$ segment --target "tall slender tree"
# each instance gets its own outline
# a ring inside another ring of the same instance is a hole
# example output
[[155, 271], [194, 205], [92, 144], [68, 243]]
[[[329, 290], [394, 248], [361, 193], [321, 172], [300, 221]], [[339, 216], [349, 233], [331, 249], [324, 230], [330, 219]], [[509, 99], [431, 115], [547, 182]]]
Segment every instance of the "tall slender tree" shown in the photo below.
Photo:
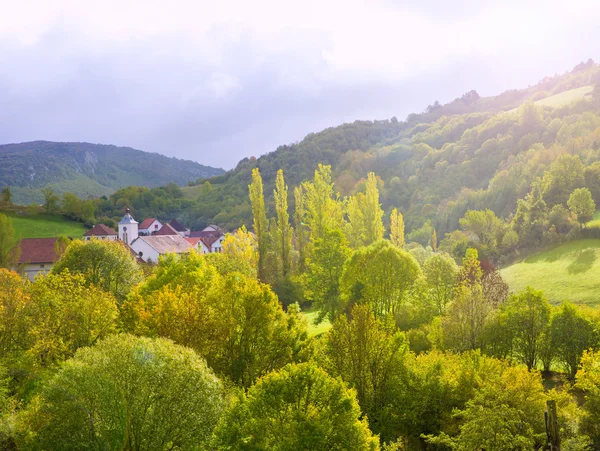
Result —
[[306, 268], [306, 264], [307, 245], [309, 238], [309, 233], [307, 226], [304, 222], [305, 215], [306, 215], [304, 191], [302, 185], [294, 188], [295, 207], [294, 218], [296, 237], [296, 247], [298, 254], [297, 271], [302, 274]]
[[374, 173], [372, 172], [368, 174], [366, 186], [366, 191], [364, 199], [364, 217], [365, 231], [364, 244], [367, 246], [383, 238], [384, 228], [382, 220], [384, 212], [381, 207], [379, 199], [379, 191], [377, 185], [377, 179]]
[[277, 218], [277, 234], [280, 271], [282, 277], [286, 277], [290, 273], [291, 267], [292, 241], [293, 230], [289, 222], [288, 201], [288, 188], [284, 180], [283, 170], [280, 169], [277, 174], [276, 181], [276, 188], [274, 191], [275, 206]]
[[8, 217], [6, 215], [0, 214], [0, 267], [10, 268], [16, 265], [19, 259], [20, 253], [20, 239], [16, 236], [15, 231], [12, 225], [12, 220]]
[[263, 181], [259, 169], [255, 168], [252, 172], [252, 182], [249, 186], [249, 195], [252, 208], [253, 218], [253, 224], [254, 232], [257, 238], [258, 248], [258, 273], [259, 279], [265, 281], [267, 274], [266, 264], [268, 249], [268, 224], [264, 199], [263, 186]]
[[391, 211], [390, 222], [390, 238], [393, 244], [398, 247], [403, 247], [405, 243], [404, 224], [402, 213], [395, 208]]

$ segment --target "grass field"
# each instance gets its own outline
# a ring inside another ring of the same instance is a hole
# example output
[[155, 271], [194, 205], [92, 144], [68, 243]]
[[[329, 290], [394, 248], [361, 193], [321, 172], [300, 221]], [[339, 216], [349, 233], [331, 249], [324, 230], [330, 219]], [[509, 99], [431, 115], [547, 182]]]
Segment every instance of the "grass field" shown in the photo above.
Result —
[[308, 331], [310, 336], [316, 336], [321, 334], [329, 330], [331, 327], [330, 321], [326, 320], [317, 325], [314, 324], [314, 320], [316, 319], [317, 315], [316, 311], [307, 310], [300, 313], [306, 318], [309, 327]]
[[[538, 100], [534, 102], [535, 105], [546, 106], [556, 108], [571, 104], [582, 99], [593, 91], [594, 87], [593, 85], [589, 85], [570, 90]], [[519, 110], [520, 106], [511, 110], [504, 112], [507, 113], [513, 113]]]
[[502, 276], [509, 286], [511, 291], [517, 291], [529, 286], [543, 291], [551, 302], [555, 304], [565, 300], [569, 300], [579, 303], [591, 305], [600, 304], [600, 239], [586, 239], [566, 243], [550, 250], [536, 254], [522, 261], [501, 270]]
[[55, 237], [63, 235], [76, 238], [81, 237], [85, 231], [83, 224], [76, 222], [69, 221], [60, 216], [54, 215], [37, 214], [27, 215], [21, 215], [13, 213], [6, 213], [11, 219], [15, 230], [21, 238], [32, 238]]

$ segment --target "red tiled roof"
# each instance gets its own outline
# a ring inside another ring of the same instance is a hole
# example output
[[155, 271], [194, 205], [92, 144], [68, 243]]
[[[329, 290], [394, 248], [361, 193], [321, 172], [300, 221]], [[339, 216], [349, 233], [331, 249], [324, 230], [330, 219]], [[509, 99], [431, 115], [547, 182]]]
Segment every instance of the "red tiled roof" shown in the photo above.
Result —
[[151, 225], [153, 222], [157, 220], [157, 218], [146, 218], [139, 226], [139, 230], [144, 229], [148, 229]]
[[103, 224], [96, 224], [89, 230], [83, 235], [86, 236], [106, 236], [111, 235], [116, 236], [117, 232], [111, 228]]
[[25, 238], [21, 240], [21, 253], [19, 261], [19, 264], [30, 263], [53, 263], [58, 260], [58, 256], [56, 255], [54, 247], [57, 240], [57, 238]]
[[187, 238], [186, 236], [185, 240], [193, 246], [196, 246], [201, 239], [202, 238]]
[[162, 228], [155, 234], [156, 236], [173, 235], [179, 235], [175, 229], [169, 224], [164, 224]]

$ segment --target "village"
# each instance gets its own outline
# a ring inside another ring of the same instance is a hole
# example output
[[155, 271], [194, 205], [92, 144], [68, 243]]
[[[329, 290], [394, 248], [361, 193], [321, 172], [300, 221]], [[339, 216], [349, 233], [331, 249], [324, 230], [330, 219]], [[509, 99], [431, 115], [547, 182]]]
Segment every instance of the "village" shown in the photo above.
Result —
[[[118, 224], [118, 231], [103, 224], [96, 224], [83, 235], [83, 240], [119, 240], [128, 246], [132, 253], [140, 262], [151, 263], [158, 263], [159, 256], [169, 253], [181, 254], [192, 250], [204, 254], [221, 252], [225, 234], [218, 226], [210, 225], [199, 231], [192, 231], [175, 219], [163, 224], [158, 218], [146, 218], [140, 223], [133, 218], [128, 207], [123, 217]], [[21, 252], [19, 260], [19, 266], [28, 279], [33, 281], [38, 274], [47, 274], [59, 258], [56, 247], [58, 237], [50, 238], [25, 238], [21, 240]]]

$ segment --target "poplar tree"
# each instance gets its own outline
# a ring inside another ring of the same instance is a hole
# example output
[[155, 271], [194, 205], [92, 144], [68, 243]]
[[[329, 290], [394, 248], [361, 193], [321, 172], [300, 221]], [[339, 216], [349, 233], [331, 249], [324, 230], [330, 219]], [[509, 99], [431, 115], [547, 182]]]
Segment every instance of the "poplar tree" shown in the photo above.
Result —
[[434, 229], [432, 234], [431, 243], [432, 248], [434, 252], [437, 252], [438, 242], [437, 237], [437, 233], [435, 229]]
[[348, 223], [346, 227], [346, 234], [351, 247], [358, 248], [364, 245], [365, 235], [365, 224], [363, 208], [364, 208], [364, 193], [359, 193], [354, 196], [351, 196], [348, 201], [346, 211], [348, 219]]
[[394, 245], [401, 248], [405, 245], [404, 223], [402, 214], [395, 208], [394, 208], [391, 213], [390, 239]]
[[276, 188], [274, 191], [275, 206], [277, 218], [277, 233], [279, 257], [281, 268], [280, 272], [282, 277], [286, 277], [289, 273], [291, 268], [292, 238], [293, 231], [289, 221], [288, 204], [288, 188], [285, 183], [282, 169], [277, 172], [276, 183]]
[[306, 213], [304, 192], [302, 186], [294, 187], [295, 208], [294, 219], [296, 234], [296, 246], [298, 253], [298, 259], [297, 268], [298, 272], [302, 273], [305, 271], [306, 253], [306, 247], [308, 242], [309, 236], [306, 224], [304, 222], [304, 218]]
[[379, 191], [377, 185], [377, 179], [374, 173], [372, 172], [368, 174], [366, 186], [366, 193], [364, 199], [364, 229], [365, 233], [364, 240], [364, 245], [369, 245], [383, 238], [384, 230], [382, 219], [384, 214], [379, 201]]
[[265, 206], [263, 190], [263, 182], [258, 168], [252, 169], [252, 182], [249, 186], [249, 195], [252, 208], [254, 232], [257, 238], [258, 248], [258, 275], [260, 280], [264, 281], [266, 276], [266, 263], [268, 248], [268, 224]]

